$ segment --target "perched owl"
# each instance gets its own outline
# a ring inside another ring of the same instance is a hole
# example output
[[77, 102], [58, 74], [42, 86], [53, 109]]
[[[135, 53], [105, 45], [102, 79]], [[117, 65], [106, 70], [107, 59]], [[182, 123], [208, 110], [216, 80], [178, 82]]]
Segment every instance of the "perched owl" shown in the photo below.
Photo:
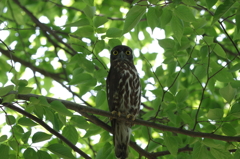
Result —
[[[127, 46], [119, 45], [114, 47], [111, 51], [110, 60], [111, 65], [109, 73], [106, 81], [107, 85], [107, 94], [109, 109], [112, 113], [119, 115], [117, 116], [124, 115], [128, 117], [126, 118], [131, 118], [131, 120], [134, 120], [138, 114], [140, 106], [141, 89], [139, 77], [136, 69], [133, 62], [133, 54], [132, 49]], [[115, 119], [111, 119], [111, 123], [113, 131], [113, 140], [115, 148], [115, 154], [117, 158], [122, 159], [127, 158], [128, 154], [128, 145], [130, 141], [131, 129], [132, 123]]]

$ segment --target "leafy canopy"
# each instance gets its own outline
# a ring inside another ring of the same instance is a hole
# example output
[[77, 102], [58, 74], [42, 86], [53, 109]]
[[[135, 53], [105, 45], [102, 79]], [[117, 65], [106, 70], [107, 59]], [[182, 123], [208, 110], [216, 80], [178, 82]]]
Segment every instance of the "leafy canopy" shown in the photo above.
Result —
[[142, 92], [142, 98], [141, 111], [133, 129], [129, 151], [129, 158], [191, 158], [198, 159], [202, 158], [223, 159], [239, 158], [240, 111], [239, 94], [240, 87], [239, 74], [240, 3], [234, 0], [219, 1], [215, 0], [165, 0], [127, 0], [123, 1], [101, 0], [68, 0], [64, 1], [54, 0], [43, 1], [23, 0], [2, 0], [0, 4], [0, 57], [0, 79], [1, 115], [0, 152], [1, 158], [49, 159], [60, 158], [114, 158], [114, 152], [109, 117], [113, 117], [108, 111], [105, 80], [108, 72], [109, 64], [109, 51], [112, 47], [122, 44], [127, 45], [133, 49], [135, 54], [134, 60], [141, 78]]

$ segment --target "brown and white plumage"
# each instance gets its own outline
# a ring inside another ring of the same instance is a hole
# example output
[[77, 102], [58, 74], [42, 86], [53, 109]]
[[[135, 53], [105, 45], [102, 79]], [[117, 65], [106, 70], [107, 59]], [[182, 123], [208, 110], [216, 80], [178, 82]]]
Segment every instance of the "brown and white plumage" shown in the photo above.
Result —
[[[126, 116], [129, 115], [133, 118], [135, 118], [139, 112], [141, 91], [140, 83], [138, 74], [136, 69], [133, 63], [133, 54], [131, 49], [127, 46], [122, 45], [118, 45], [112, 49], [110, 59], [111, 65], [109, 73], [107, 79], [107, 93], [109, 109], [112, 112], [119, 113]], [[130, 139], [131, 132], [131, 128], [132, 124], [129, 122], [121, 121], [116, 119], [112, 119], [111, 123], [113, 130], [113, 138], [115, 149], [115, 154], [117, 158], [122, 159], [127, 158], [128, 154], [128, 146]]]

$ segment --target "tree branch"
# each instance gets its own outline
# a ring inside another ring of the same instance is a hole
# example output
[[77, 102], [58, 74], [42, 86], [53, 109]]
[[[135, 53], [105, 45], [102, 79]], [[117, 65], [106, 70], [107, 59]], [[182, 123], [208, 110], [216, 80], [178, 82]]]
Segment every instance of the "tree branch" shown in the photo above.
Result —
[[[75, 111], [81, 113], [79, 114], [86, 113], [90, 113], [108, 117], [113, 118], [117, 118], [118, 120], [122, 120], [134, 123], [134, 124], [141, 125], [154, 128], [159, 130], [172, 132], [182, 134], [193, 137], [201, 137], [213, 139], [230, 142], [234, 141], [236, 142], [240, 142], [240, 137], [236, 136], [237, 137], [229, 136], [225, 136], [208, 133], [198, 132], [187, 130], [182, 129], [168, 126], [151, 122], [146, 121], [138, 119], [131, 121], [124, 116], [122, 114], [120, 117], [116, 117], [116, 116], [107, 111], [105, 111], [91, 107], [89, 107], [77, 104], [69, 101], [56, 99], [57, 98], [45, 97], [46, 98], [48, 102], [53, 102], [51, 101], [57, 100], [63, 103], [67, 108]], [[9, 94], [16, 94], [17, 97], [16, 98], [29, 101], [30, 97], [34, 97], [36, 98], [40, 97], [39, 95], [31, 94], [17, 94], [17, 92], [12, 92]]]

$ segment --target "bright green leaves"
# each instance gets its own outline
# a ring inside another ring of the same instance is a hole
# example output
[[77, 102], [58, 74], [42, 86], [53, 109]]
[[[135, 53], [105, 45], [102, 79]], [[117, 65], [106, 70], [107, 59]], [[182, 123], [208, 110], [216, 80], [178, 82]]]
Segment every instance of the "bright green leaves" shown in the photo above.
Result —
[[139, 22], [144, 14], [145, 14], [146, 10], [146, 6], [145, 6], [136, 5], [132, 7], [129, 11], [126, 16], [126, 19], [124, 25], [123, 33], [127, 33], [128, 32], [136, 26]]
[[105, 91], [98, 91], [96, 98], [96, 104], [97, 106], [101, 106], [104, 102], [106, 99], [106, 95]]
[[192, 158], [197, 159], [201, 159], [208, 158], [208, 152], [207, 147], [199, 142], [197, 142], [196, 144], [195, 142], [193, 149]]
[[147, 17], [147, 22], [150, 27], [151, 27], [152, 31], [153, 31], [154, 28], [157, 27], [157, 26], [159, 22], [159, 18], [157, 12], [158, 9], [160, 9], [155, 7], [151, 7], [147, 9], [149, 10], [148, 11], [146, 15]]
[[84, 37], [89, 37], [93, 36], [94, 32], [94, 28], [91, 26], [82, 26], [84, 27], [80, 27], [73, 35], [75, 35], [81, 38]]
[[226, 53], [225, 52], [219, 44], [215, 44], [214, 49], [213, 51], [219, 56], [225, 58], [226, 58]]
[[52, 135], [44, 133], [45, 132], [36, 132], [33, 136], [32, 138], [32, 142], [35, 143], [47, 140], [51, 138], [52, 136]]
[[72, 116], [72, 112], [67, 109], [60, 101], [54, 100], [56, 101], [51, 102], [50, 104], [52, 109], [62, 115], [67, 116]]
[[75, 145], [77, 143], [79, 136], [79, 135], [75, 127], [71, 125], [66, 125], [68, 126], [65, 126], [63, 130], [62, 135], [68, 139], [69, 141]]
[[215, 13], [213, 18], [212, 23], [213, 24], [226, 14], [229, 10], [235, 3], [237, 1], [231, 0], [227, 0], [229, 1], [224, 1], [224, 3], [219, 6], [218, 7]]
[[184, 102], [188, 97], [188, 90], [186, 89], [182, 89], [184, 90], [180, 90], [177, 94], [176, 97], [176, 101], [180, 103], [180, 102]]
[[174, 37], [175, 37], [179, 44], [181, 44], [181, 39], [183, 35], [184, 27], [184, 25], [181, 19], [176, 16], [173, 16], [171, 20], [171, 26]]
[[229, 83], [228, 85], [220, 89], [219, 88], [219, 92], [224, 99], [229, 103], [231, 103], [231, 102], [234, 98], [237, 93], [237, 89], [232, 87]]
[[237, 134], [235, 133], [237, 133], [235, 129], [232, 125], [228, 123], [224, 123], [222, 126], [222, 130], [224, 134], [228, 136], [233, 136]]
[[94, 6], [87, 5], [83, 10], [83, 11], [87, 17], [89, 17], [91, 20], [94, 16], [96, 11], [96, 7]]
[[121, 30], [117, 28], [111, 28], [107, 30], [106, 35], [108, 37], [120, 37], [122, 34], [122, 30]]
[[178, 138], [179, 137], [175, 136], [164, 135], [164, 141], [168, 149], [172, 155], [176, 156], [178, 151]]
[[57, 144], [52, 144], [47, 147], [47, 149], [61, 158], [74, 159], [75, 159], [75, 158], [71, 152], [71, 149], [61, 144], [55, 143]]
[[90, 21], [86, 18], [81, 18], [81, 19], [72, 23], [70, 23], [63, 26], [65, 27], [79, 27], [83, 26], [90, 25]]
[[[2, 144], [1, 143], [0, 148], [1, 159], [9, 159], [9, 155], [10, 147], [4, 144]], [[3, 156], [3, 154], [4, 154], [4, 155]]]
[[179, 5], [174, 11], [175, 15], [179, 17], [181, 19], [186, 22], [194, 22], [196, 20], [191, 9], [188, 7], [184, 5]]
[[37, 159], [38, 157], [37, 153], [36, 152], [33, 148], [27, 148], [24, 152], [23, 154], [24, 158], [25, 159]]
[[235, 18], [236, 20], [237, 31], [239, 34], [240, 30], [240, 7], [238, 9], [235, 17], [237, 18]]
[[15, 88], [14, 87], [13, 85], [8, 85], [10, 86], [2, 87], [0, 89], [0, 97], [3, 97], [3, 99], [2, 103], [6, 103], [11, 102], [15, 99], [15, 95], [13, 94], [6, 95]]
[[216, 109], [210, 109], [208, 112], [207, 117], [212, 120], [221, 119], [223, 116], [223, 109], [219, 108], [214, 108]]
[[97, 17], [94, 17], [93, 22], [94, 27], [96, 27], [96, 28], [106, 23], [108, 20], [106, 17], [99, 16], [95, 16]]
[[14, 86], [12, 85], [8, 85], [10, 86], [2, 87], [0, 89], [0, 96], [3, 96], [7, 94], [14, 89]]

